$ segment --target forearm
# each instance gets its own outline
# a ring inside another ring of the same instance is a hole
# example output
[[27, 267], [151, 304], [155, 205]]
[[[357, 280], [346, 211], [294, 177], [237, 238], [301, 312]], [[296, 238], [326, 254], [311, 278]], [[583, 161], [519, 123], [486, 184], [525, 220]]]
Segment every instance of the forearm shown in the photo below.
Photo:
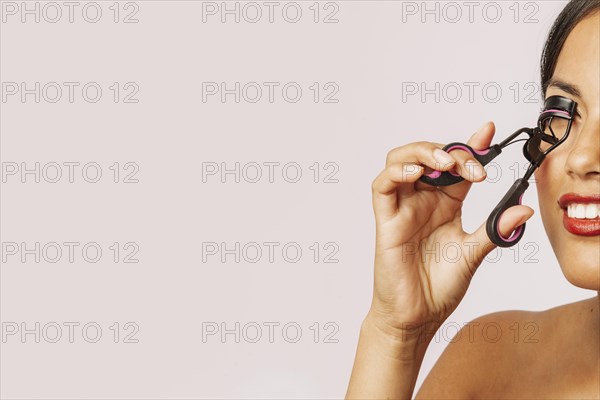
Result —
[[367, 317], [362, 324], [356, 356], [348, 389], [345, 399], [411, 399], [418, 374], [429, 340], [423, 339], [418, 335], [395, 336], [383, 332]]

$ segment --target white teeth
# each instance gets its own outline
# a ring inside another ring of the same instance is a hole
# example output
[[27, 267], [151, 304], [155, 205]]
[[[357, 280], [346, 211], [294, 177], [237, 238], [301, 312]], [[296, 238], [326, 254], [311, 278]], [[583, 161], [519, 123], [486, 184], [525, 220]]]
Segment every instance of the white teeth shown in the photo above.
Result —
[[569, 218], [584, 219], [594, 219], [600, 216], [600, 204], [577, 204], [573, 203], [568, 205], [567, 210], [567, 215]]
[[586, 218], [585, 217], [585, 206], [582, 204], [578, 204], [575, 206], [575, 210], [574, 214], [575, 218], [582, 219]]

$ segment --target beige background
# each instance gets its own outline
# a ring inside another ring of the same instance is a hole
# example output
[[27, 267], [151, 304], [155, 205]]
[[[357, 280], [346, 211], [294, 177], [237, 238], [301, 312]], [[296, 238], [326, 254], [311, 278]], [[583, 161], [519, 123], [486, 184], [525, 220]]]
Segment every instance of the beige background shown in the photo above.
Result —
[[[524, 100], [538, 80], [538, 63], [545, 36], [564, 1], [495, 2], [503, 12], [497, 24], [486, 21], [481, 11], [489, 2], [479, 2], [470, 23], [464, 2], [455, 2], [464, 14], [456, 23], [447, 2], [438, 3], [440, 19], [403, 14], [403, 7], [421, 7], [423, 2], [341, 1], [318, 4], [321, 14], [337, 9], [338, 23], [313, 22], [313, 2], [296, 2], [304, 12], [298, 23], [285, 22], [278, 7], [273, 21], [221, 23], [217, 15], [202, 21], [202, 1], [136, 1], [133, 6], [121, 1], [119, 20], [137, 8], [137, 24], [113, 23], [112, 2], [97, 2], [104, 13], [98, 23], [86, 23], [77, 7], [73, 23], [26, 20], [4, 13], [1, 28], [0, 81], [33, 84], [37, 82], [97, 82], [104, 90], [98, 103], [87, 103], [76, 90], [73, 104], [64, 98], [56, 103], [9, 95], [1, 104], [1, 156], [4, 170], [14, 163], [99, 163], [103, 174], [99, 183], [87, 183], [77, 174], [74, 182], [35, 183], [30, 174], [24, 184], [18, 175], [6, 177], [1, 194], [1, 242], [27, 243], [97, 242], [104, 254], [98, 263], [87, 263], [78, 252], [72, 264], [64, 257], [56, 264], [7, 254], [1, 269], [1, 319], [4, 327], [67, 322], [98, 323], [104, 334], [97, 343], [87, 343], [76, 329], [73, 344], [64, 335], [57, 343], [11, 334], [1, 345], [1, 396], [5, 398], [339, 398], [344, 395], [354, 355], [359, 326], [370, 304], [374, 233], [369, 184], [382, 168], [388, 150], [414, 140], [464, 141], [486, 120], [495, 120], [500, 138], [534, 122], [542, 102]], [[573, 287], [563, 278], [538, 216], [533, 218], [521, 243], [496, 255], [498, 261], [482, 264], [462, 304], [447, 322], [457, 325], [498, 309], [539, 310], [589, 297], [593, 293]], [[281, 82], [298, 82], [304, 94], [298, 103], [287, 103], [278, 91], [273, 102], [202, 100], [202, 82]], [[465, 205], [464, 224], [469, 231], [480, 225], [516, 177], [511, 165], [523, 160], [517, 145], [497, 160], [502, 178], [475, 186]], [[259, 262], [221, 262], [217, 256], [202, 259], [202, 242], [233, 243], [297, 242], [304, 254], [298, 263], [285, 262], [279, 250], [270, 264], [265, 253]], [[267, 162], [299, 163], [303, 175], [299, 183], [287, 183], [279, 173], [271, 184], [266, 177], [255, 183], [201, 179], [205, 162], [250, 165]], [[202, 340], [203, 322], [227, 323], [227, 327], [263, 325], [263, 336], [257, 343], [214, 336]], [[434, 95], [402, 97], [407, 82], [465, 90], [460, 100], [451, 102], [456, 93], [449, 91], [436, 102]], [[456, 329], [449, 328], [445, 337], [431, 343], [419, 377], [419, 386]], [[112, 102], [111, 84], [133, 82], [139, 87], [135, 103]], [[119, 161], [122, 175], [127, 161], [139, 166], [136, 183], [114, 183], [110, 166]], [[313, 82], [337, 84], [336, 103], [313, 102]], [[303, 328], [298, 343], [287, 343], [280, 329], [288, 322]], [[139, 263], [122, 263], [127, 242], [137, 243]], [[503, 89], [497, 103], [485, 98], [480, 89], [486, 84]], [[326, 163], [336, 163], [338, 183], [322, 183]], [[136, 343], [123, 343], [127, 321], [137, 324]], [[338, 245], [337, 263], [323, 263], [329, 241]], [[523, 200], [538, 209], [534, 186]], [[270, 344], [267, 322], [280, 323]], [[110, 246], [117, 241], [122, 249], [116, 264]], [[319, 263], [313, 261], [312, 243], [320, 243]], [[478, 84], [471, 102], [465, 81]], [[313, 163], [319, 162], [319, 183], [313, 183]], [[109, 328], [120, 323], [118, 344]], [[532, 11], [538, 23], [523, 21]], [[319, 323], [318, 344], [314, 340], [315, 323]], [[329, 344], [324, 337], [337, 329]]]

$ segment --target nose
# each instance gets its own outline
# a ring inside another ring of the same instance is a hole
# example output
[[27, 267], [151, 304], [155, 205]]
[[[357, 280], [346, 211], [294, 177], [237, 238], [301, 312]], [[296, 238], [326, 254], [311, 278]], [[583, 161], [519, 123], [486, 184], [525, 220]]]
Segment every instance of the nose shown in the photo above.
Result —
[[597, 180], [600, 184], [600, 113], [591, 118], [587, 119], [578, 134], [576, 134], [575, 140], [569, 151], [565, 165], [565, 170], [572, 178], [584, 181], [589, 180]]

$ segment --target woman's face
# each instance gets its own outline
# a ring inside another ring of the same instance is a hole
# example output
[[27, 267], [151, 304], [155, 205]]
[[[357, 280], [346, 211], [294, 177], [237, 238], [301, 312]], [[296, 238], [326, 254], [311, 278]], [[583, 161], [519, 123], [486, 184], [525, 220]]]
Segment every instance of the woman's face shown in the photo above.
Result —
[[[556, 69], [549, 87], [546, 96], [560, 95], [576, 101], [578, 114], [574, 122], [568, 139], [551, 152], [535, 174], [542, 218], [546, 232], [566, 278], [573, 284], [579, 287], [600, 291], [600, 221], [597, 208], [594, 219], [590, 219], [595, 208], [600, 206], [600, 29], [600, 13], [595, 13], [580, 22], [569, 35], [559, 56]], [[567, 207], [570, 203], [574, 217], [568, 217]], [[587, 219], [575, 218], [582, 216], [582, 210], [587, 213]], [[564, 196], [572, 193], [576, 196]]]

